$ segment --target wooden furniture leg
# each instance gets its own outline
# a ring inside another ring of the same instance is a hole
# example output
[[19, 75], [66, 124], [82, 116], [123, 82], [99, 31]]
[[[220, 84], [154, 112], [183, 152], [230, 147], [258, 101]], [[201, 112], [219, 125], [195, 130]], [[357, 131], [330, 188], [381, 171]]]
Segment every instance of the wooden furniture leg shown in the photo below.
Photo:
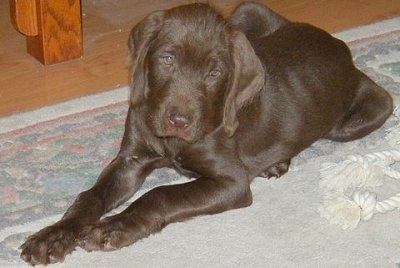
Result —
[[82, 35], [81, 0], [10, 0], [10, 9], [11, 19], [13, 24], [17, 30], [26, 36], [27, 44], [27, 51], [44, 64], [51, 64], [81, 57], [83, 52]]

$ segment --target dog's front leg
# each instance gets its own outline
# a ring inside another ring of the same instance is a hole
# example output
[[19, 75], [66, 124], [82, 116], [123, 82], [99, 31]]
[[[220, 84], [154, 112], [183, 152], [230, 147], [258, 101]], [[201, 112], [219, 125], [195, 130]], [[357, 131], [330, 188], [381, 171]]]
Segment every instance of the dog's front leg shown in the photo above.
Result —
[[252, 196], [250, 190], [248, 180], [239, 181], [234, 179], [228, 178], [208, 179], [210, 178], [200, 178], [184, 184], [158, 187], [148, 192], [134, 202], [125, 210], [121, 213], [104, 219], [92, 226], [86, 231], [87, 235], [78, 243], [81, 247], [89, 251], [96, 250], [102, 250], [106, 251], [113, 250], [129, 245], [151, 234], [159, 231], [169, 223], [185, 220], [198, 215], [211, 214], [219, 213], [231, 209], [243, 207], [250, 205], [252, 201]]
[[21, 258], [32, 265], [39, 264], [46, 264], [63, 261], [66, 255], [72, 252], [76, 245], [78, 236], [84, 226], [90, 223], [96, 222], [105, 213], [125, 201], [134, 194], [143, 182], [146, 175], [150, 172], [152, 167], [158, 160], [154, 158], [150, 159], [138, 159], [134, 157], [119, 155], [102, 173], [94, 187], [80, 194], [65, 214], [62, 219], [53, 225], [45, 228], [29, 237], [25, 243], [21, 246], [22, 251]]

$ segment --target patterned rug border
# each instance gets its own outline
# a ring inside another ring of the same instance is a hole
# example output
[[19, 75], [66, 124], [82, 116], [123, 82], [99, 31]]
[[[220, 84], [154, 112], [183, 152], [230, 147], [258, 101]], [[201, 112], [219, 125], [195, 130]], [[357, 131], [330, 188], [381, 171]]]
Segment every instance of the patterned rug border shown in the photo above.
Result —
[[116, 108], [123, 105], [128, 107], [128, 100], [122, 101], [86, 110], [60, 116], [52, 119], [39, 122], [33, 124], [25, 127], [19, 128], [2, 133], [0, 133], [0, 138], [6, 138], [10, 137], [14, 135], [21, 135], [35, 130], [41, 128], [57, 123], [59, 123], [63, 121], [67, 121], [78, 117], [87, 117], [91, 116], [95, 114], [102, 113]]
[[14, 114], [0, 118], [0, 137], [4, 134], [34, 126], [43, 123], [56, 120], [64, 117], [71, 116], [84, 112], [94, 110], [116, 104], [120, 104], [125, 102], [128, 100], [129, 92], [129, 87], [126, 85], [116, 88], [112, 88], [103, 92], [65, 101], [47, 106], [34, 110]]
[[386, 40], [390, 39], [394, 36], [399, 34], [400, 33], [400, 29], [396, 30], [398, 29], [392, 31], [380, 34], [367, 37], [351, 41], [345, 43], [351, 48], [358, 46], [364, 45], [364, 44], [373, 42], [376, 40]]

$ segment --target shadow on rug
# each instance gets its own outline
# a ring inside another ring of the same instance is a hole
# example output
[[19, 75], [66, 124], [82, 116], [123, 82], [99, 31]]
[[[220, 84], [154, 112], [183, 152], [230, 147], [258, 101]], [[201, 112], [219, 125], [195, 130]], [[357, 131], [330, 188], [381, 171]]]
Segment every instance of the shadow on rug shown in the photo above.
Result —
[[[205, 267], [277, 267], [281, 266], [298, 267], [310, 266], [339, 267], [393, 267], [400, 262], [400, 252], [398, 244], [400, 216], [397, 211], [374, 217], [371, 221], [362, 223], [353, 231], [344, 231], [320, 217], [319, 211], [324, 199], [318, 184], [321, 167], [326, 163], [339, 163], [354, 154], [364, 155], [389, 150], [400, 150], [399, 109], [398, 102], [400, 94], [400, 19], [396, 19], [398, 28], [348, 42], [353, 54], [356, 65], [392, 94], [395, 100], [396, 111], [382, 128], [363, 139], [347, 143], [337, 143], [325, 140], [321, 140], [295, 158], [290, 172], [279, 181], [268, 181], [257, 178], [252, 186], [255, 203], [249, 208], [233, 211], [210, 217], [206, 216], [184, 223], [172, 225], [159, 234], [120, 251], [106, 254], [96, 253], [87, 254], [79, 250], [57, 267]], [[77, 194], [93, 185], [101, 171], [117, 153], [124, 128], [124, 121], [128, 106], [127, 102], [122, 101], [82, 112], [74, 113], [21, 128], [16, 125], [14, 130], [0, 133], [0, 267], [25, 265], [20, 261], [18, 248], [26, 236], [57, 220], [70, 204]], [[184, 180], [171, 170], [162, 169], [152, 173], [139, 194], [160, 184], [178, 183]], [[384, 184], [374, 191], [384, 199], [400, 193], [400, 182], [386, 178]], [[391, 163], [391, 168], [400, 172], [400, 164]], [[357, 29], [347, 35], [356, 35]]]

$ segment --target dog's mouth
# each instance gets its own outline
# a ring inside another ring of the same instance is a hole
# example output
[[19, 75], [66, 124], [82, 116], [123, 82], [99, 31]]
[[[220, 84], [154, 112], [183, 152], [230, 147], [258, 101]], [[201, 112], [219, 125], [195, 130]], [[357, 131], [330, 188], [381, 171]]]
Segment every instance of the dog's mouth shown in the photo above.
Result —
[[162, 130], [162, 131], [157, 133], [157, 136], [161, 138], [170, 138], [172, 137], [177, 138], [183, 140], [189, 143], [193, 143], [197, 140], [196, 139], [191, 133], [189, 129], [186, 131], [178, 128], [172, 127], [167, 127]]

